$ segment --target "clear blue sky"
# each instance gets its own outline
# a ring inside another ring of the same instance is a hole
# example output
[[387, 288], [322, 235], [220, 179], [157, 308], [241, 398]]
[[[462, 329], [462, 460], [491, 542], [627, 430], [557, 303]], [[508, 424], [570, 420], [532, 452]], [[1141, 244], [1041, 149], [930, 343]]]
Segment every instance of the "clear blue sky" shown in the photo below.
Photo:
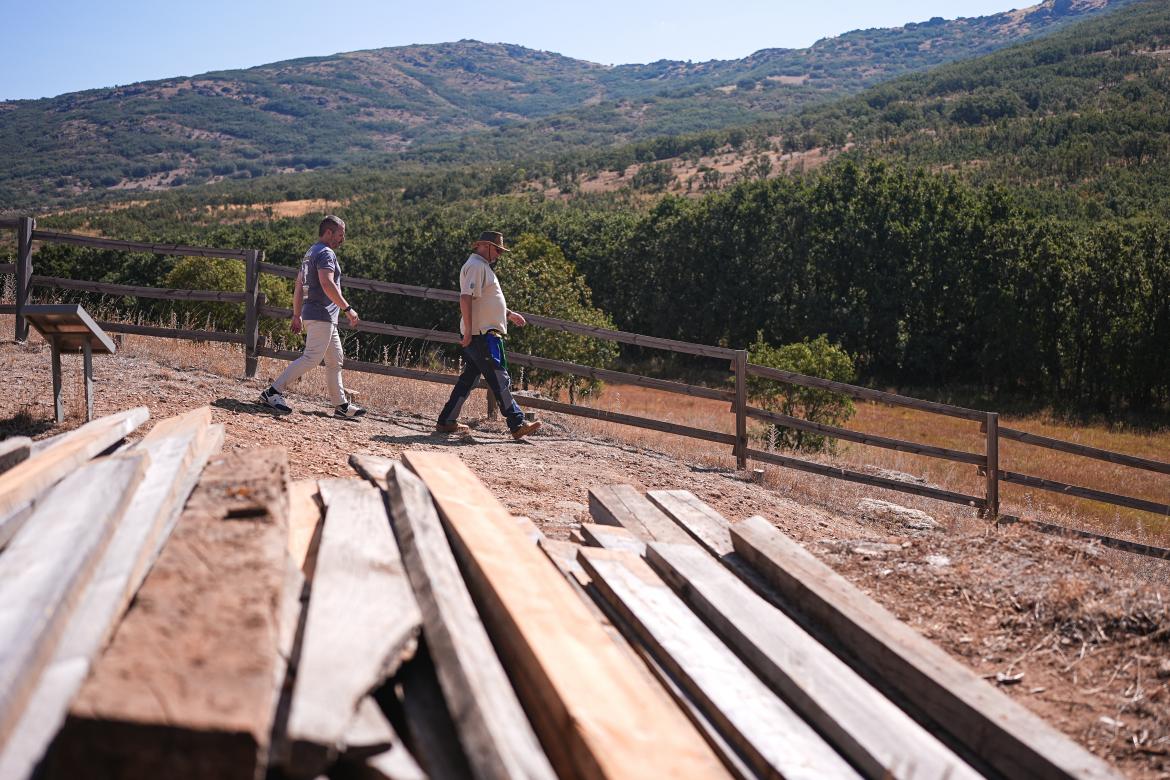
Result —
[[571, 2], [436, 0], [406, 3], [395, 0], [233, 0], [196, 0], [188, 3], [171, 0], [0, 0], [3, 28], [0, 100], [45, 97], [79, 90], [258, 65], [293, 58], [416, 43], [432, 43], [471, 38], [491, 42], [508, 42], [604, 64], [643, 63], [661, 59], [696, 60], [740, 58], [765, 47], [804, 48], [817, 40], [861, 28], [892, 27], [937, 16], [949, 19], [986, 15], [1039, 2], [1031, 0], [1013, 6], [1011, 0], [678, 0], [666, 2], [635, 0], [575, 0]]

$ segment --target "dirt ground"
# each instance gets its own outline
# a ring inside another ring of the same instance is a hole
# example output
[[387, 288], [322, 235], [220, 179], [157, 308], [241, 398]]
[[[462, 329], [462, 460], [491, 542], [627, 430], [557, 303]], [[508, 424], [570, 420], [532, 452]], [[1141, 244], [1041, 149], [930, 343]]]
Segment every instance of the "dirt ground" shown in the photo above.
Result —
[[[432, 422], [449, 388], [366, 376], [351, 379], [371, 413], [358, 422], [333, 419], [317, 377], [287, 396], [295, 412], [279, 418], [255, 403], [265, 381], [241, 379], [239, 357], [218, 362], [193, 354], [193, 346], [138, 338], [115, 356], [96, 358], [96, 414], [107, 414], [142, 404], [150, 408], [153, 421], [208, 403], [216, 422], [226, 425], [226, 451], [286, 446], [293, 478], [354, 475], [346, 460], [352, 452], [394, 457], [407, 449], [455, 451], [516, 515], [527, 515], [550, 536], [564, 539], [577, 524], [589, 521], [587, 490], [594, 486], [627, 482], [641, 489], [688, 489], [733, 521], [761, 513], [926, 636], [1095, 753], [1135, 778], [1170, 778], [1170, 565], [1014, 527], [995, 529], [962, 510], [936, 514], [940, 528], [913, 530], [891, 515], [883, 519], [852, 508], [855, 498], [873, 497], [922, 508], [890, 494], [850, 486], [849, 500], [825, 500], [823, 485], [804, 491], [801, 474], [757, 484], [706, 457], [683, 457], [594, 433], [574, 418], [542, 413], [545, 429], [525, 442], [513, 442], [501, 421], [467, 419], [483, 412], [482, 397], [472, 397], [463, 418], [475, 426], [471, 438], [434, 435]], [[65, 360], [68, 423], [53, 426], [48, 347], [34, 339], [26, 346], [11, 343], [11, 317], [3, 317], [0, 348], [0, 438], [19, 434], [42, 438], [77, 425], [82, 404], [79, 360]], [[260, 378], [273, 376], [281, 364], [263, 361]]]

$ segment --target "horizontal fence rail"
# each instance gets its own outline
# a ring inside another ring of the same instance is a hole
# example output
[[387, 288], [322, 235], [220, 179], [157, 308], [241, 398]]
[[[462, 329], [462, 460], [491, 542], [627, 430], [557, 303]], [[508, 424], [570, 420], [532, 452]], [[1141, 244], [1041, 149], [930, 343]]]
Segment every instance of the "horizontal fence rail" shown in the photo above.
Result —
[[125, 323], [100, 321], [96, 323], [105, 330], [118, 333], [149, 336], [197, 341], [207, 341], [240, 344], [245, 344], [245, 335], [229, 332], [168, 328]]
[[[1000, 438], [1168, 475], [1170, 464], [998, 426], [998, 415], [748, 363], [745, 351], [720, 346], [704, 345], [592, 326], [542, 315], [523, 313], [531, 326], [636, 346], [730, 361], [735, 380], [734, 390], [693, 385], [530, 355], [512, 354], [508, 358], [515, 365], [729, 403], [736, 418], [735, 435], [520, 394], [523, 403], [534, 408], [673, 434], [731, 446], [741, 469], [750, 460], [977, 508], [997, 517], [1000, 481], [1170, 517], [1170, 505], [999, 469]], [[109, 322], [98, 323], [106, 330], [119, 333], [244, 345], [247, 376], [255, 376], [257, 357], [294, 361], [302, 353], [268, 347], [259, 339], [258, 318], [289, 319], [290, 308], [268, 306], [258, 284], [261, 273], [294, 280], [300, 269], [266, 262], [259, 250], [202, 247], [119, 240], [37, 229], [34, 218], [0, 218], [0, 228], [17, 231], [17, 262], [0, 264], [0, 273], [16, 276], [17, 303], [0, 305], [0, 314], [16, 314], [17, 340], [27, 338], [27, 326], [21, 314], [34, 286], [148, 299], [245, 305], [245, 333], [206, 331]], [[986, 452], [980, 454], [860, 432], [752, 407], [747, 404], [746, 382], [749, 375], [980, 423], [986, 439]], [[67, 244], [95, 248], [169, 255], [236, 259], [246, 263], [245, 290], [238, 292], [157, 288], [32, 275], [32, 242]], [[977, 466], [987, 485], [982, 497], [886, 478], [747, 447], [747, 418], [846, 441]], [[457, 303], [458, 291], [354, 277], [342, 280], [345, 288]], [[353, 330], [387, 336], [450, 344], [460, 343], [458, 333], [361, 320]], [[451, 374], [346, 359], [344, 366], [349, 370], [451, 385], [457, 381]], [[1140, 552], [1143, 545], [1066, 528], [1072, 534], [1104, 539], [1109, 546]], [[1034, 521], [1025, 521], [1045, 531], [1061, 527]]]
[[34, 230], [31, 237], [33, 241], [75, 245], [86, 247], [143, 252], [162, 255], [224, 258], [244, 260], [250, 250], [212, 248], [107, 239], [77, 234], [43, 230]]
[[241, 292], [192, 290], [173, 288], [158, 288], [94, 282], [54, 277], [34, 275], [31, 279], [32, 286], [74, 290], [110, 295], [178, 301], [245, 303], [247, 299], [246, 294]]
[[1004, 438], [1032, 445], [1105, 461], [1120, 465], [1166, 474], [1170, 474], [1170, 463], [1153, 460], [1060, 440], [1009, 428], [1000, 427], [999, 435]]
[[1000, 471], [1000, 481], [1017, 484], [1052, 492], [1117, 505], [1170, 517], [1170, 505], [1059, 482], [1009, 471]]
[[987, 508], [985, 498], [945, 490], [931, 486], [907, 482], [865, 474], [840, 467], [830, 466], [803, 459], [755, 450], [748, 450], [748, 454], [752, 459], [823, 476], [902, 492], [943, 501], [965, 505], [981, 509]]
[[805, 387], [832, 391], [858, 398], [880, 402], [958, 418], [981, 422], [985, 421], [987, 413], [946, 404], [928, 401], [825, 379], [803, 375], [769, 367], [749, 364], [748, 373], [755, 376], [776, 380]]
[[910, 442], [896, 439], [858, 432], [834, 426], [826, 425], [752, 407], [748, 407], [747, 416], [789, 428], [822, 434], [830, 437], [883, 448], [981, 466], [987, 466], [987, 456], [979, 454]]

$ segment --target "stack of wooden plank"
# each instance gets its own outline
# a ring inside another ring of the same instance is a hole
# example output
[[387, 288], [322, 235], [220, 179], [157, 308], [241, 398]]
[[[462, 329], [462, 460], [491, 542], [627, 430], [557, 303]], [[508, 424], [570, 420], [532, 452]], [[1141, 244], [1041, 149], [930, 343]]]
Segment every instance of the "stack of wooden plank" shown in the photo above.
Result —
[[[117, 429], [107, 420], [97, 443], [73, 433], [41, 449], [20, 445], [8, 473], [62, 474], [35, 495], [14, 492], [4, 505], [24, 520], [0, 558], [0, 777], [191, 778], [549, 778], [776, 777], [817, 778], [1114, 777], [1110, 768], [992, 689], [809, 555], [760, 517], [733, 524], [685, 491], [639, 492], [628, 486], [600, 486], [589, 493], [592, 518], [569, 543], [547, 539], [528, 520], [513, 517], [456, 456], [410, 450], [398, 462], [368, 455], [350, 458], [362, 478], [289, 481], [287, 457], [280, 448], [215, 456], [223, 434], [202, 410], [158, 424], [138, 445], [93, 459]], [[89, 453], [69, 474], [52, 464]]]
[[133, 447], [121, 447], [122, 439], [150, 417], [143, 407], [94, 421], [34, 449], [0, 476], [0, 513], [5, 545], [0, 554], [0, 778], [29, 777], [56, 732], [87, 673], [159, 551], [206, 462], [222, 443], [223, 429], [212, 425], [207, 407], [160, 423]]

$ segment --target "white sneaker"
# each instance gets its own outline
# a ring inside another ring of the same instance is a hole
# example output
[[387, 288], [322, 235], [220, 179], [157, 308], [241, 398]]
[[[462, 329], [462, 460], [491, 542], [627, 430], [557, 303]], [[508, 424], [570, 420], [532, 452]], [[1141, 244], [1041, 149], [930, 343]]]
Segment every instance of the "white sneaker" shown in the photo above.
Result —
[[292, 409], [288, 406], [283, 397], [280, 393], [270, 386], [260, 394], [260, 402], [265, 405], [281, 413], [291, 413]]
[[359, 406], [353, 402], [348, 402], [339, 406], [335, 407], [335, 417], [350, 419], [365, 415], [367, 410]]

